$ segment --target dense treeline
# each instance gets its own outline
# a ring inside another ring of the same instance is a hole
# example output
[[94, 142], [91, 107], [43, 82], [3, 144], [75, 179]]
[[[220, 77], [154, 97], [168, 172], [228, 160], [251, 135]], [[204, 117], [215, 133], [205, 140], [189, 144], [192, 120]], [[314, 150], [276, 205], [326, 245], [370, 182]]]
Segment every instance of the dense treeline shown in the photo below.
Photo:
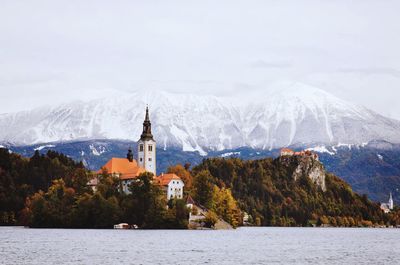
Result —
[[91, 173], [85, 169], [82, 163], [77, 163], [62, 154], [51, 151], [41, 155], [38, 151], [30, 158], [24, 158], [5, 149], [0, 149], [0, 225], [26, 225], [32, 227], [100, 228], [111, 228], [115, 223], [126, 222], [137, 225], [143, 228], [187, 228], [188, 211], [184, 200], [175, 200], [168, 202], [168, 210], [165, 197], [159, 186], [151, 184], [152, 175], [147, 173], [140, 176], [138, 180], [131, 185], [132, 194], [127, 195], [120, 192], [120, 184], [119, 180], [105, 172], [99, 176], [98, 190], [94, 192], [87, 184], [89, 179], [93, 177]]
[[224, 159], [219, 158], [205, 160], [192, 170], [194, 175], [203, 174], [208, 174], [213, 178], [208, 181], [220, 188], [231, 189], [234, 197], [238, 200], [241, 209], [250, 215], [250, 222], [256, 225], [271, 226], [306, 226], [315, 225], [348, 226], [395, 225], [400, 220], [393, 218], [397, 214], [386, 215], [380, 209], [378, 204], [370, 201], [365, 195], [361, 196], [353, 192], [350, 186], [336, 176], [327, 173], [325, 177], [327, 190], [323, 191], [306, 176], [302, 176], [295, 181], [292, 176], [296, 165], [283, 163], [280, 159], [267, 159], [252, 161], [244, 161], [237, 158]]
[[[385, 215], [376, 203], [371, 202], [365, 195], [361, 196], [353, 192], [349, 185], [337, 177], [329, 173], [325, 173], [326, 191], [323, 191], [306, 176], [301, 176], [295, 180], [292, 175], [298, 164], [296, 160], [286, 163], [279, 159], [267, 159], [252, 161], [245, 161], [235, 158], [229, 159], [207, 159], [190, 171], [190, 164], [171, 166], [168, 171], [181, 177], [185, 184], [185, 198], [189, 195], [193, 197], [197, 204], [208, 209], [205, 221], [206, 225], [212, 227], [220, 217], [235, 227], [243, 223], [243, 211], [250, 215], [245, 221], [253, 225], [274, 226], [308, 226], [312, 225], [351, 226], [400, 225], [400, 210]], [[98, 177], [99, 182], [96, 193], [87, 184], [92, 175], [84, 166], [63, 155], [53, 151], [41, 155], [38, 151], [30, 158], [25, 158], [0, 148], [0, 225], [12, 225], [17, 224], [38, 227], [108, 228], [117, 223], [124, 222], [137, 225], [143, 228], [187, 228], [189, 211], [184, 200], [174, 200], [167, 202], [165, 196], [160, 187], [152, 183], [152, 175], [148, 173], [143, 174], [130, 187], [131, 194], [121, 194], [119, 180], [105, 172]]]
[[10, 225], [18, 223], [19, 212], [24, 208], [25, 199], [40, 190], [47, 191], [55, 179], [63, 178], [68, 185], [77, 189], [86, 188], [86, 186], [82, 184], [87, 182], [88, 174], [82, 163], [77, 163], [71, 159], [61, 154], [49, 150], [46, 155], [41, 155], [37, 150], [30, 159], [24, 158], [17, 154], [11, 153], [6, 149], [0, 147], [0, 225], [8, 224]]
[[94, 192], [88, 190], [80, 192], [71, 187], [68, 187], [62, 179], [56, 180], [46, 193], [40, 191], [27, 199], [26, 205], [21, 214], [21, 222], [32, 227], [47, 227], [84, 228], [111, 228], [115, 223], [125, 222], [137, 225], [142, 228], [187, 228], [188, 211], [184, 200], [173, 200], [169, 202], [168, 209], [166, 207], [167, 203], [159, 186], [153, 185], [151, 181], [153, 176], [149, 173], [144, 173], [140, 175], [137, 181], [132, 183], [130, 189], [132, 193], [127, 195], [123, 193], [119, 192], [119, 180], [105, 172], [99, 177], [98, 191]]

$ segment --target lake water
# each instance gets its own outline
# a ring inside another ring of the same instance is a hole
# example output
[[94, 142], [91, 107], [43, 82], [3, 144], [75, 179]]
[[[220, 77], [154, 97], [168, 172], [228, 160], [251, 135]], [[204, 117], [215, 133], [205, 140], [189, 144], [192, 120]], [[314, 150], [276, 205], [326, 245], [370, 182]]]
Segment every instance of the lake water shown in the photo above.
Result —
[[216, 231], [137, 230], [76, 230], [54, 229], [30, 229], [11, 227], [0, 227], [0, 264], [400, 264], [400, 229], [305, 228], [241, 228], [236, 230]]

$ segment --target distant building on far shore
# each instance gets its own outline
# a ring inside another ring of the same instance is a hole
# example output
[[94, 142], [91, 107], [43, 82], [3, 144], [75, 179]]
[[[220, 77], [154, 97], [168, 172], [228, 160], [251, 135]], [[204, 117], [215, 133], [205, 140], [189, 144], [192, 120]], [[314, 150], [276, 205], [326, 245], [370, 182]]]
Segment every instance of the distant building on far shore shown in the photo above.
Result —
[[291, 149], [287, 148], [283, 148], [282, 150], [281, 148], [280, 155], [283, 156], [292, 156], [296, 153]]
[[282, 148], [280, 152], [280, 156], [296, 156], [311, 157], [315, 159], [315, 160], [319, 160], [319, 158], [318, 154], [309, 150], [305, 150], [297, 152], [296, 152], [291, 149], [287, 148]]
[[391, 212], [392, 209], [393, 211], [394, 206], [394, 202], [392, 197], [392, 193], [390, 193], [389, 199], [388, 203], [381, 203], [381, 207], [380, 205], [381, 210], [385, 213], [387, 213]]

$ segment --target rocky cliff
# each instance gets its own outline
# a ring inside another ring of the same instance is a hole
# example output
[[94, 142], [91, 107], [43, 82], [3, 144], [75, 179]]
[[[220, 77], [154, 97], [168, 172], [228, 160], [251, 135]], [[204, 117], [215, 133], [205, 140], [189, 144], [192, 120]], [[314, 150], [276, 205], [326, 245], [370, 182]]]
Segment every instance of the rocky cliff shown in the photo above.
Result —
[[324, 167], [322, 163], [318, 159], [313, 156], [309, 155], [295, 155], [291, 156], [284, 156], [280, 157], [280, 161], [285, 165], [289, 167], [293, 168], [292, 178], [296, 181], [303, 176], [307, 177], [312, 180], [313, 183], [320, 188], [325, 192], [326, 190], [326, 172]]

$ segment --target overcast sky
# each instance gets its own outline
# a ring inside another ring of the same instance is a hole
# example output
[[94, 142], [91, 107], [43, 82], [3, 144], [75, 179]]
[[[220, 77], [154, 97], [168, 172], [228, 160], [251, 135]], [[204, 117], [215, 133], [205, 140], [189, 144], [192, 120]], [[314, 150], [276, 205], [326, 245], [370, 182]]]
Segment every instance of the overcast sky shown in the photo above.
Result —
[[0, 0], [0, 113], [16, 111], [50, 103], [104, 96], [115, 90], [127, 91], [154, 88], [170, 91], [237, 96], [250, 91], [267, 91], [278, 81], [297, 81], [318, 87], [344, 99], [364, 105], [390, 117], [400, 119], [400, 0], [310, 1], [305, 0], [235, 1], [151, 1], [102, 1], [98, 0], [38, 1]]

